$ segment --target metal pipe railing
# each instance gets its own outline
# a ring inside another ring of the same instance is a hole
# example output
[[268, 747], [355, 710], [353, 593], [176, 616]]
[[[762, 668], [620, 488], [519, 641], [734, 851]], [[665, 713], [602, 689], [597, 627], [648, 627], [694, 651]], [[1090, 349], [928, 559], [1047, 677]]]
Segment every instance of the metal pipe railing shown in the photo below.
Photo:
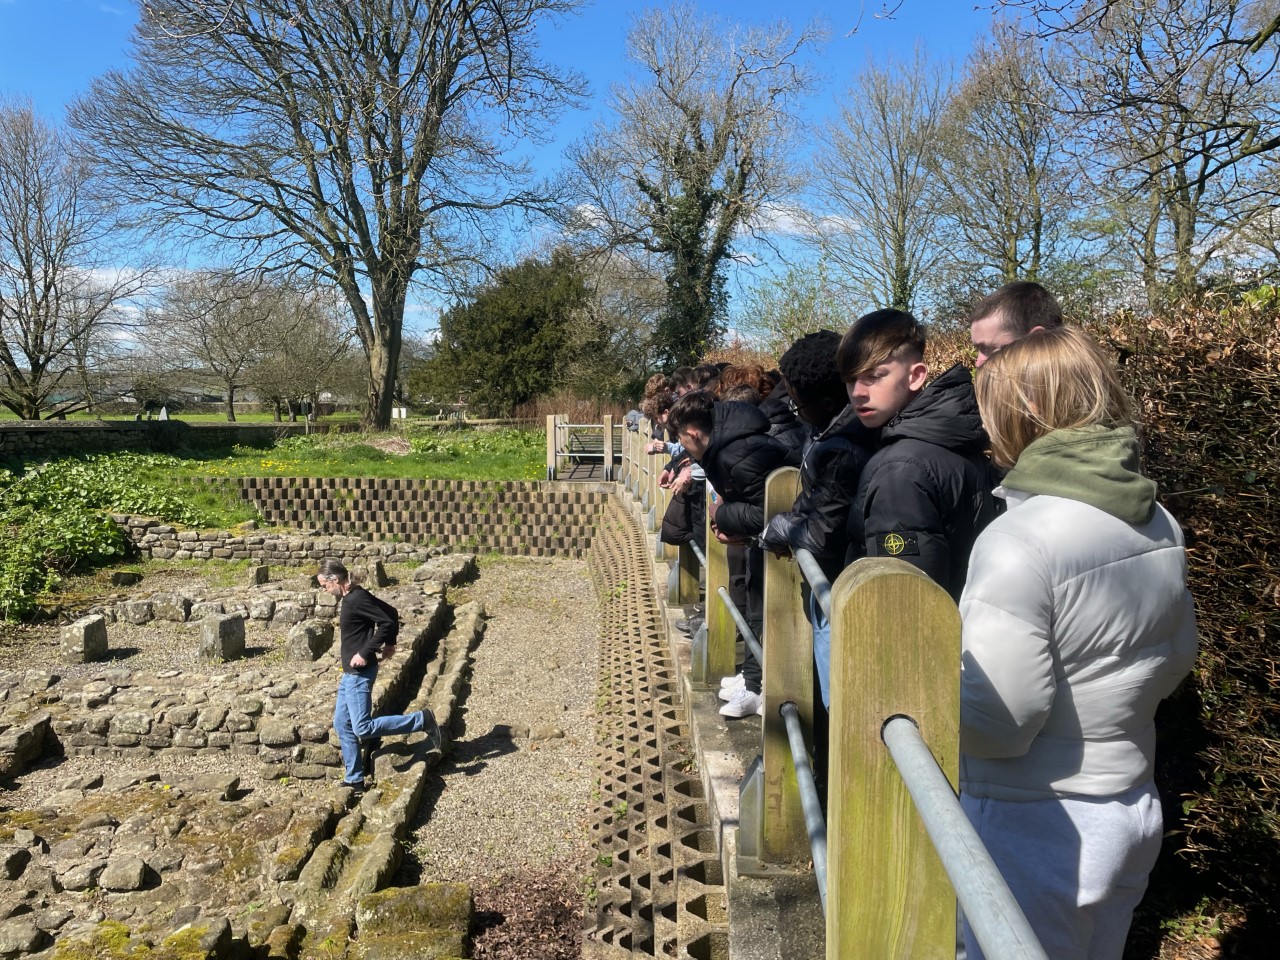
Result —
[[914, 721], [903, 715], [887, 719], [880, 732], [954, 889], [963, 912], [986, 956], [1010, 960], [1049, 960], [1009, 888], [962, 809], [949, 781], [940, 769]]
[[809, 551], [802, 548], [794, 551], [795, 557], [802, 573], [808, 582], [823, 613], [829, 620], [831, 616], [830, 583], [813, 554]]
[[722, 586], [718, 589], [718, 594], [736, 625], [742, 637], [750, 649], [757, 662], [763, 664], [764, 660], [762, 648], [754, 633], [749, 626], [745, 618], [731, 598], [727, 587]]
[[786, 725], [787, 736], [796, 775], [806, 827], [808, 834], [814, 869], [824, 915], [827, 908], [827, 843], [826, 820], [822, 810], [805, 740], [802, 721], [795, 703], [787, 700], [780, 708], [780, 713]]

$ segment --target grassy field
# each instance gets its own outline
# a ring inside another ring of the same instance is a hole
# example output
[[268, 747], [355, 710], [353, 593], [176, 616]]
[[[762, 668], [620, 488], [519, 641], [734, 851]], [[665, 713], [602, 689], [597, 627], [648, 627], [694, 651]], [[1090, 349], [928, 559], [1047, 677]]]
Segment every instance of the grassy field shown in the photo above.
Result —
[[474, 480], [532, 480], [545, 476], [545, 437], [540, 431], [462, 429], [443, 432], [429, 431], [378, 435], [346, 434], [302, 436], [284, 439], [268, 450], [235, 447], [231, 455], [207, 458], [188, 455], [148, 479], [159, 480], [165, 475], [183, 478], [269, 476], [404, 478]]

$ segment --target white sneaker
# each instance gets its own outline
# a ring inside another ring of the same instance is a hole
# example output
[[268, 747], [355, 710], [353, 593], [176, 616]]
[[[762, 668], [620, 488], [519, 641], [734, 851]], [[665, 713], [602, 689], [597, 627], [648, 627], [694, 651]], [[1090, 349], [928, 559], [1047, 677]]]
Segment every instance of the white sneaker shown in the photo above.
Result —
[[762, 708], [762, 698], [760, 694], [750, 692], [744, 687], [735, 694], [719, 711], [720, 715], [733, 718], [739, 718], [758, 713]]
[[723, 677], [720, 682], [720, 687], [722, 690], [734, 688], [742, 688], [745, 684], [745, 677], [741, 672], [735, 675]]

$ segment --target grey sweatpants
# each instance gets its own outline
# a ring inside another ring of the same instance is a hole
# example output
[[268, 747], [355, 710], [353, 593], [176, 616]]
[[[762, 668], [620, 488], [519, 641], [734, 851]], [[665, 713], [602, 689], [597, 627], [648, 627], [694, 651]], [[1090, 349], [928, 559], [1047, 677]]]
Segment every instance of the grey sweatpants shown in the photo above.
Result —
[[[1162, 815], [1154, 783], [1148, 782], [1121, 795], [1098, 798], [1079, 796], [1024, 802], [976, 798], [961, 792], [961, 803], [1048, 955], [1052, 960], [1121, 960], [1133, 912], [1141, 900], [1161, 847]], [[983, 955], [966, 920], [962, 927], [967, 960], [982, 960]]]

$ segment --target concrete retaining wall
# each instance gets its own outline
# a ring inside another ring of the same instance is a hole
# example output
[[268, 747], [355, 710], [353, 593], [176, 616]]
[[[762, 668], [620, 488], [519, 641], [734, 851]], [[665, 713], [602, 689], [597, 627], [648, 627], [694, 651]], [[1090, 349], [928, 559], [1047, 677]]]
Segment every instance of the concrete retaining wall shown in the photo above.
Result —
[[315, 530], [325, 533], [418, 544], [443, 544], [449, 547], [517, 555], [581, 556], [589, 547], [610, 486], [545, 482], [454, 481], [438, 480], [350, 478], [319, 479], [270, 477], [210, 482], [223, 489], [231, 482], [241, 497], [254, 503], [269, 524]]

